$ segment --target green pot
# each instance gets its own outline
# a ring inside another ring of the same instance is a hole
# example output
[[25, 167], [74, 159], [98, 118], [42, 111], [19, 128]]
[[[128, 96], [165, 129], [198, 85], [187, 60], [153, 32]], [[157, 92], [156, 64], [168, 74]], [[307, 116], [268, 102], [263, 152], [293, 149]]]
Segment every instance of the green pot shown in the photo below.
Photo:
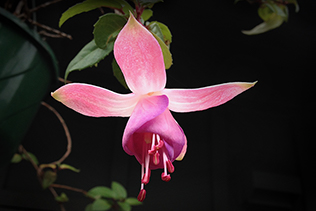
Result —
[[42, 40], [36, 32], [30, 29], [27, 25], [10, 13], [0, 7], [0, 169], [8, 164], [27, 131], [40, 105], [41, 100], [49, 93], [52, 83], [56, 82], [58, 74], [58, 68], [56, 59], [52, 51], [46, 43]]

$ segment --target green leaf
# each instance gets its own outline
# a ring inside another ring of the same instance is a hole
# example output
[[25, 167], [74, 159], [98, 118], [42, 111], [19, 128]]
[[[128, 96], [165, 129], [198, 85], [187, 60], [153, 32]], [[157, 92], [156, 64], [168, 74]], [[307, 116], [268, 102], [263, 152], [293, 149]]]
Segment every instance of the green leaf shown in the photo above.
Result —
[[80, 171], [80, 170], [74, 167], [67, 164], [61, 164], [60, 166], [59, 164], [59, 169], [68, 169], [75, 172], [79, 173]]
[[87, 0], [85, 1], [77, 4], [71, 7], [63, 13], [59, 21], [59, 27], [61, 27], [64, 22], [70, 18], [83, 12], [87, 12], [100, 7], [106, 7], [120, 9], [122, 8], [121, 2], [120, 4], [117, 0]]
[[[151, 29], [151, 26], [155, 27], [150, 31], [156, 34], [158, 36], [164, 41], [167, 46], [169, 46], [172, 41], [172, 36], [170, 31], [168, 27], [164, 24], [160, 22], [154, 21], [149, 24], [149, 25]], [[161, 33], [162, 35], [159, 34]]]
[[57, 177], [57, 173], [50, 170], [46, 170], [48, 171], [45, 171], [43, 176], [42, 185], [43, 189], [46, 189], [47, 188], [56, 181]]
[[285, 9], [286, 6], [285, 5], [277, 4], [272, 1], [268, 1], [267, 3], [263, 3], [268, 7], [270, 7], [268, 8], [272, 10], [271, 11], [277, 15], [281, 16], [282, 17], [283, 17], [286, 21], [288, 17], [286, 12]]
[[151, 16], [152, 18], [153, 12], [151, 9], [145, 9], [142, 14], [141, 17], [143, 20], [143, 21], [147, 21]]
[[98, 63], [98, 62], [106, 57], [113, 49], [114, 42], [110, 42], [105, 49], [101, 49], [96, 45], [94, 40], [93, 40], [86, 45], [82, 48], [82, 49], [69, 64], [66, 70], [65, 75], [65, 81], [67, 78], [69, 73], [76, 70], [80, 70], [84, 69], [88, 67], [91, 67]]
[[123, 211], [131, 211], [132, 209], [131, 205], [126, 202], [119, 202], [121, 201], [117, 202], [120, 207], [120, 210]]
[[89, 190], [87, 194], [89, 194], [87, 195], [96, 199], [100, 199], [101, 197], [108, 198], [114, 198], [114, 194], [115, 195], [113, 191], [109, 188], [104, 186], [99, 186], [95, 187]]
[[97, 199], [92, 203], [91, 207], [91, 211], [102, 211], [109, 210], [111, 207], [111, 205], [107, 200], [103, 199]]
[[155, 37], [159, 44], [161, 48], [163, 54], [165, 66], [166, 69], [169, 69], [171, 67], [172, 63], [172, 56], [170, 52], [168, 47], [165, 44], [157, 35], [153, 33], [154, 38]]
[[114, 199], [118, 200], [125, 199], [127, 197], [127, 193], [125, 189], [122, 185], [117, 182], [115, 182], [113, 181], [111, 185], [111, 187], [114, 193]]
[[65, 193], [61, 193], [61, 195], [56, 197], [55, 198], [56, 201], [58, 202], [65, 203], [63, 202], [68, 202], [69, 200], [69, 199]]
[[273, 13], [268, 21], [266, 21], [258, 25], [252, 29], [250, 30], [242, 30], [242, 33], [248, 35], [255, 35], [263, 33], [276, 28], [280, 26], [284, 21], [283, 17], [280, 16]]
[[129, 89], [127, 85], [123, 74], [120, 68], [115, 59], [115, 57], [112, 62], [112, 66], [113, 72], [114, 75], [121, 84], [127, 89]]
[[135, 16], [134, 11], [134, 10], [132, 6], [130, 6], [130, 4], [124, 0], [116, 0], [116, 2], [118, 2], [120, 4], [123, 11], [125, 15], [129, 16], [129, 11], [131, 11]]
[[125, 202], [132, 206], [140, 205], [143, 203], [139, 201], [136, 199], [138, 198], [130, 197], [126, 199]]
[[[29, 152], [27, 152], [29, 156], [37, 166], [39, 163], [38, 159], [37, 158], [33, 153]], [[22, 154], [22, 156], [25, 160], [29, 160], [27, 156], [24, 154]]]
[[258, 9], [258, 14], [263, 21], [268, 21], [271, 17], [271, 16], [274, 12], [267, 6], [264, 4], [262, 4]]
[[156, 22], [152, 22], [147, 26], [149, 26], [149, 30], [158, 37], [162, 40], [164, 41], [164, 36], [160, 27], [158, 23]]
[[94, 26], [94, 32], [93, 30], [94, 38], [95, 42], [98, 47], [104, 49], [107, 47], [108, 43], [114, 41], [114, 37], [115, 38], [126, 23], [126, 19], [122, 16], [117, 14], [112, 13], [108, 13], [98, 18], [99, 19]]
[[22, 160], [22, 156], [20, 154], [16, 153], [15, 153], [12, 158], [11, 161], [11, 163], [18, 163]]

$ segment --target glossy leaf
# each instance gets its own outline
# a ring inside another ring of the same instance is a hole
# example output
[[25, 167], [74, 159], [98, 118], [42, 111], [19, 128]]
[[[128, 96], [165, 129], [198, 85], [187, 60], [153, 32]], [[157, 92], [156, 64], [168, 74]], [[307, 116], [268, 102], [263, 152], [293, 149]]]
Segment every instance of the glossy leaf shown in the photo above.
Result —
[[55, 198], [56, 201], [58, 202], [65, 203], [63, 202], [68, 202], [69, 200], [69, 199], [65, 193], [61, 193], [61, 195], [56, 197]]
[[111, 207], [111, 205], [107, 200], [103, 199], [97, 199], [92, 203], [91, 207], [91, 211], [102, 211], [109, 210]]
[[43, 189], [46, 189], [47, 188], [56, 181], [57, 177], [57, 173], [50, 170], [46, 170], [48, 171], [45, 171], [43, 176], [42, 185]]
[[127, 197], [127, 193], [125, 189], [122, 185], [117, 182], [112, 182], [111, 187], [114, 193], [114, 199], [118, 200], [125, 199]]
[[165, 43], [168, 47], [172, 41], [172, 36], [170, 31], [168, 27], [164, 24], [160, 22], [154, 21], [155, 22], [151, 22], [150, 25], [154, 24], [156, 28], [156, 26], [157, 24], [160, 30], [158, 31], [162, 33], [162, 37], [161, 38]]
[[110, 188], [103, 186], [98, 186], [93, 188], [88, 191], [88, 196], [92, 197], [96, 199], [103, 198], [101, 197], [108, 198], [114, 198], [114, 193]]
[[130, 197], [126, 199], [125, 202], [132, 206], [140, 205], [143, 203], [137, 200], [139, 199], [136, 198]]
[[126, 23], [126, 19], [122, 16], [117, 14], [112, 13], [108, 13], [102, 16], [101, 16], [97, 22], [94, 26], [94, 30], [93, 32], [96, 45], [100, 48], [105, 49], [109, 43], [109, 42], [113, 42], [115, 38]]
[[164, 41], [164, 36], [160, 27], [158, 23], [156, 22], [151, 22], [148, 27], [149, 27], [149, 30], [158, 37], [162, 40]]
[[22, 160], [22, 156], [20, 154], [16, 153], [15, 153], [11, 160], [11, 163], [18, 163]]
[[116, 0], [87, 0], [85, 1], [77, 4], [71, 7], [63, 13], [59, 21], [59, 27], [61, 27], [64, 22], [70, 18], [81, 13], [90, 11], [100, 7], [106, 7], [120, 9], [122, 8], [121, 4]]
[[128, 89], [128, 86], [127, 85], [123, 74], [115, 59], [113, 59], [112, 64], [113, 73], [114, 75], [121, 84], [127, 89]]
[[109, 43], [105, 49], [101, 49], [96, 45], [94, 40], [93, 40], [86, 45], [85, 45], [69, 64], [66, 70], [65, 75], [65, 80], [66, 80], [70, 72], [77, 70], [81, 70], [96, 65], [99, 61], [103, 59], [113, 50], [113, 46], [114, 44], [113, 42]]
[[119, 206], [121, 211], [131, 211], [132, 209], [131, 205], [126, 202], [119, 202], [121, 201], [117, 202]]
[[147, 21], [151, 16], [152, 18], [153, 12], [151, 9], [145, 9], [142, 14], [141, 17], [143, 20], [143, 21]]
[[66, 169], [79, 173], [80, 171], [80, 170], [74, 167], [67, 164], [61, 164], [59, 167], [59, 169]]
[[161, 48], [163, 55], [165, 67], [165, 69], [169, 69], [171, 67], [172, 63], [172, 56], [170, 52], [168, 47], [165, 44], [157, 35], [153, 33], [153, 35], [157, 40]]

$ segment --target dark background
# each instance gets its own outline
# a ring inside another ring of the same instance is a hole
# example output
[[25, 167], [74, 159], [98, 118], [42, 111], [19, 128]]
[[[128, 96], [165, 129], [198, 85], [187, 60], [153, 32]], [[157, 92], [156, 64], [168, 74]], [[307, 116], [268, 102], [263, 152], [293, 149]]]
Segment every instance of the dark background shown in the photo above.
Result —
[[[173, 40], [171, 47], [173, 58], [173, 66], [167, 71], [168, 79], [167, 87], [184, 88], [195, 88], [227, 82], [242, 81], [248, 82], [259, 81], [254, 87], [224, 105], [201, 112], [187, 113], [172, 113], [186, 134], [188, 141], [188, 151], [183, 161], [174, 163], [176, 169], [169, 184], [160, 180], [161, 170], [153, 170], [150, 183], [146, 186], [147, 196], [142, 206], [134, 207], [133, 210], [203, 210], [226, 211], [316, 211], [315, 184], [315, 149], [312, 144], [315, 140], [313, 111], [315, 105], [313, 80], [315, 72], [316, 5], [315, 1], [298, 1], [301, 10], [296, 14], [294, 6], [289, 6], [289, 21], [279, 28], [261, 35], [247, 36], [240, 32], [244, 29], [250, 29], [262, 22], [257, 14], [257, 7], [246, 2], [232, 3], [235, 1], [191, 1], [170, 0], [154, 5], [154, 16], [149, 20], [156, 20], [166, 24], [172, 32]], [[73, 141], [72, 153], [64, 162], [82, 170], [79, 174], [67, 170], [59, 172], [56, 183], [68, 185], [87, 190], [100, 185], [110, 186], [111, 181], [118, 181], [126, 187], [129, 196], [137, 197], [140, 186], [140, 166], [136, 159], [126, 154], [121, 147], [121, 139], [127, 118], [94, 118], [83, 116], [69, 109], [48, 96], [44, 100], [60, 112], [69, 127]], [[1, 187], [0, 210], [58, 210], [58, 206], [48, 190], [43, 191], [38, 184], [35, 171], [29, 163], [24, 162], [10, 166], [0, 176]], [[41, 163], [48, 163], [59, 159], [65, 151], [66, 141], [62, 127], [55, 116], [44, 107], [41, 107], [28, 133], [22, 143], [27, 150], [35, 154]], [[95, 10], [71, 18], [59, 29], [73, 36], [73, 40], [47, 38], [58, 59], [62, 77], [67, 65], [80, 49], [93, 38], [93, 25], [100, 15], [100, 10]], [[69, 80], [94, 84], [122, 93], [128, 93], [115, 79], [111, 71], [112, 54], [97, 66], [70, 74]], [[58, 29], [58, 21], [62, 13], [77, 1], [67, 0], [38, 12], [37, 21]], [[71, 200], [64, 205], [67, 210], [82, 210], [91, 201], [79, 193], [56, 189], [58, 193], [65, 192]], [[52, 92], [63, 84], [58, 82], [51, 90]]]

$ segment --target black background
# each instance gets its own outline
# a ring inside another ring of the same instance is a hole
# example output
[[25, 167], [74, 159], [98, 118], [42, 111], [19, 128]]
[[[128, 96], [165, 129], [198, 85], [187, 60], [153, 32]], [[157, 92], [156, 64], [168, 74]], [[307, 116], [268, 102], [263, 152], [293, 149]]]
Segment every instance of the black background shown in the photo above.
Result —
[[[154, 16], [149, 20], [157, 20], [167, 25], [173, 34], [171, 49], [173, 57], [173, 66], [167, 72], [168, 77], [167, 88], [195, 88], [227, 82], [242, 81], [248, 82], [259, 81], [254, 87], [224, 105], [201, 112], [187, 113], [172, 113], [185, 132], [188, 140], [188, 151], [183, 161], [174, 163], [176, 169], [169, 184], [160, 180], [161, 170], [153, 170], [150, 183], [146, 186], [147, 197], [142, 206], [134, 207], [133, 210], [210, 210], [219, 211], [260, 210], [289, 210], [308, 211], [315, 210], [315, 164], [313, 143], [315, 139], [313, 110], [315, 106], [313, 80], [315, 72], [315, 39], [316, 35], [315, 18], [316, 1], [298, 1], [301, 9], [297, 14], [293, 5], [289, 6], [289, 21], [279, 28], [261, 35], [251, 36], [243, 35], [240, 30], [249, 29], [262, 22], [257, 14], [257, 7], [246, 2], [223, 1], [167, 1], [154, 5]], [[69, 127], [73, 141], [72, 153], [64, 162], [82, 170], [79, 174], [67, 170], [59, 172], [56, 183], [68, 185], [86, 190], [101, 185], [110, 186], [111, 181], [118, 181], [126, 187], [129, 196], [137, 197], [140, 186], [140, 166], [136, 159], [126, 154], [121, 147], [121, 140], [127, 118], [94, 118], [83, 116], [67, 108], [53, 99], [49, 95], [44, 100], [60, 112]], [[48, 190], [42, 191], [37, 182], [36, 174], [31, 165], [25, 162], [9, 166], [4, 176], [2, 189], [9, 190], [11, 195], [0, 201], [0, 210], [58, 210], [58, 205], [54, 201]], [[35, 154], [42, 164], [54, 161], [63, 156], [66, 146], [66, 140], [62, 127], [55, 116], [45, 108], [41, 107], [28, 133], [22, 143], [27, 150]], [[93, 38], [93, 25], [100, 15], [99, 9], [70, 18], [60, 29], [73, 36], [73, 40], [46, 38], [58, 58], [61, 78], [71, 60], [81, 48]], [[96, 67], [71, 73], [68, 80], [98, 85], [120, 93], [128, 93], [113, 76], [111, 66], [113, 53]], [[62, 13], [76, 2], [67, 0], [37, 12], [37, 21], [58, 29], [58, 21]], [[58, 193], [65, 192], [71, 200], [64, 205], [67, 210], [82, 210], [91, 201], [80, 194], [57, 189]], [[58, 82], [51, 90], [52, 92], [63, 84]]]

